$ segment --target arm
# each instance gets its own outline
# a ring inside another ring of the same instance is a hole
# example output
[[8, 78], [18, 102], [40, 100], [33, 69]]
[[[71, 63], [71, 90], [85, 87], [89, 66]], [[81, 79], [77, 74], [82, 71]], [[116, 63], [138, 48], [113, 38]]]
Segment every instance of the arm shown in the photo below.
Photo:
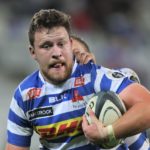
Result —
[[7, 144], [6, 147], [6, 149], [4, 150], [29, 150], [29, 148], [27, 147], [19, 147], [11, 144]]
[[[135, 83], [134, 83], [130, 85], [119, 94], [120, 98], [123, 99], [124, 102], [128, 110], [123, 116], [112, 125], [114, 132], [115, 137], [118, 138], [124, 138], [135, 134], [143, 131], [149, 128], [150, 126], [150, 92], [145, 88], [139, 84]], [[107, 127], [104, 127], [102, 123], [96, 118], [93, 112], [90, 112], [90, 116], [92, 120], [92, 124], [90, 125], [88, 124], [86, 119], [84, 115], [83, 118], [83, 123], [82, 125], [85, 136], [91, 141], [95, 143], [98, 141], [104, 142], [105, 141], [108, 139], [108, 132]]]
[[7, 126], [7, 143], [8, 143], [6, 147], [8, 148], [6, 150], [16, 149], [13, 147], [21, 148], [25, 148], [30, 147], [31, 139], [33, 133], [33, 129], [30, 123], [29, 122], [27, 117], [25, 113], [23, 108], [24, 108], [22, 96], [18, 87], [15, 92], [11, 102], [9, 111], [8, 115]]
[[116, 122], [113, 125], [114, 130], [115, 134], [116, 137], [119, 138], [130, 136], [145, 130], [149, 128], [150, 126], [150, 93], [146, 88], [139, 84], [135, 83], [129, 86], [119, 94], [121, 98], [122, 99], [123, 99], [126, 106], [128, 110], [123, 117], [122, 117]]

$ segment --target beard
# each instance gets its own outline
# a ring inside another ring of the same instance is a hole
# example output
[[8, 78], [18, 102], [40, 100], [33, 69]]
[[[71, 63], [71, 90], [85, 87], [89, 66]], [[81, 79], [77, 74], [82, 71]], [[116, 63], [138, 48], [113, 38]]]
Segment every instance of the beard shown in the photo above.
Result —
[[45, 80], [49, 82], [50, 83], [54, 84], [55, 85], [59, 85], [64, 83], [71, 75], [72, 71], [72, 66], [74, 65], [65, 65], [67, 64], [64, 65], [66, 69], [62, 72], [56, 72], [46, 71], [42, 70], [42, 74], [44, 75]]

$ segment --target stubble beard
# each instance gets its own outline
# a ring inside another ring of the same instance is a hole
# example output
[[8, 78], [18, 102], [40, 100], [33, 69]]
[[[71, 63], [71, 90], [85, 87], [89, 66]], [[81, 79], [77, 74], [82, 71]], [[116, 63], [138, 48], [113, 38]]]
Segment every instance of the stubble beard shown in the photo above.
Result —
[[66, 67], [68, 68], [63, 72], [58, 73], [54, 74], [55, 73], [51, 74], [53, 73], [48, 73], [44, 71], [42, 71], [42, 72], [44, 76], [46, 81], [55, 85], [59, 85], [64, 83], [71, 75], [72, 71], [72, 65]]

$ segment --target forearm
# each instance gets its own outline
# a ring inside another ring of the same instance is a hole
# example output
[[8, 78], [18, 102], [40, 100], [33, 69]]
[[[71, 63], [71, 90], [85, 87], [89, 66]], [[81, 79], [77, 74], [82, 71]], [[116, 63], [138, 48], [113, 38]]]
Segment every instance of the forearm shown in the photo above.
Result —
[[128, 112], [123, 115], [123, 117], [122, 117], [113, 124], [113, 127], [116, 138], [123, 138], [134, 135], [147, 129], [150, 127], [150, 116], [149, 118], [150, 110], [150, 103], [148, 102], [142, 102], [137, 104], [130, 109], [129, 108]]

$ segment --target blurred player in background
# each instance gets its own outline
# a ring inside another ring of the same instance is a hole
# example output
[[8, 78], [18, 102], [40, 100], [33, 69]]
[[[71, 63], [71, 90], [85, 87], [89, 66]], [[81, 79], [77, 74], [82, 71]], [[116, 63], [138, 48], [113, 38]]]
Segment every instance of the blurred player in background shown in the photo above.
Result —
[[[73, 43], [72, 46], [73, 52], [76, 58], [79, 62], [81, 64], [87, 64], [90, 60], [94, 62], [95, 63], [96, 63], [96, 59], [93, 53], [91, 52], [89, 47], [87, 43], [81, 38], [75, 35], [72, 35], [71, 37], [73, 42], [71, 43]], [[140, 83], [140, 80], [137, 74], [133, 69], [129, 68], [120, 68], [116, 69], [118, 70], [125, 74], [125, 75], [129, 77], [129, 79], [134, 81]]]
[[[90, 150], [98, 149], [100, 148], [90, 143], [104, 143], [110, 140], [110, 134], [112, 134], [118, 139], [127, 137], [135, 134], [147, 129], [150, 125], [150, 94], [146, 88], [139, 84], [131, 81], [117, 70], [111, 70], [111, 69], [96, 65], [91, 61], [83, 65], [77, 63], [72, 52], [72, 45], [70, 21], [70, 16], [62, 12], [52, 9], [47, 10], [42, 10], [36, 13], [32, 18], [29, 30], [29, 38], [30, 44], [29, 48], [32, 58], [37, 61], [40, 69], [31, 74], [20, 83], [16, 89], [11, 103], [8, 118], [7, 133], [8, 137], [7, 141], [6, 150], [30, 150], [30, 144], [33, 131], [36, 131], [40, 136], [41, 149], [46, 150], [50, 149], [57, 150], [63, 150], [73, 149], [71, 150], [83, 149]], [[118, 94], [125, 104], [128, 110], [121, 118], [111, 125], [112, 133], [108, 133], [108, 126], [104, 127], [102, 123], [98, 120], [92, 112], [89, 113], [93, 123], [89, 125], [84, 115], [87, 102], [94, 94], [100, 91], [110, 91], [110, 90]]]
[[92, 60], [95, 64], [96, 63], [96, 59], [94, 55], [92, 54], [94, 53], [91, 53], [88, 45], [85, 41], [77, 36], [73, 35], [71, 36], [72, 40], [72, 48], [73, 52], [76, 57], [77, 61], [79, 61], [81, 65], [82, 64], [86, 64], [90, 61], [88, 60]]

